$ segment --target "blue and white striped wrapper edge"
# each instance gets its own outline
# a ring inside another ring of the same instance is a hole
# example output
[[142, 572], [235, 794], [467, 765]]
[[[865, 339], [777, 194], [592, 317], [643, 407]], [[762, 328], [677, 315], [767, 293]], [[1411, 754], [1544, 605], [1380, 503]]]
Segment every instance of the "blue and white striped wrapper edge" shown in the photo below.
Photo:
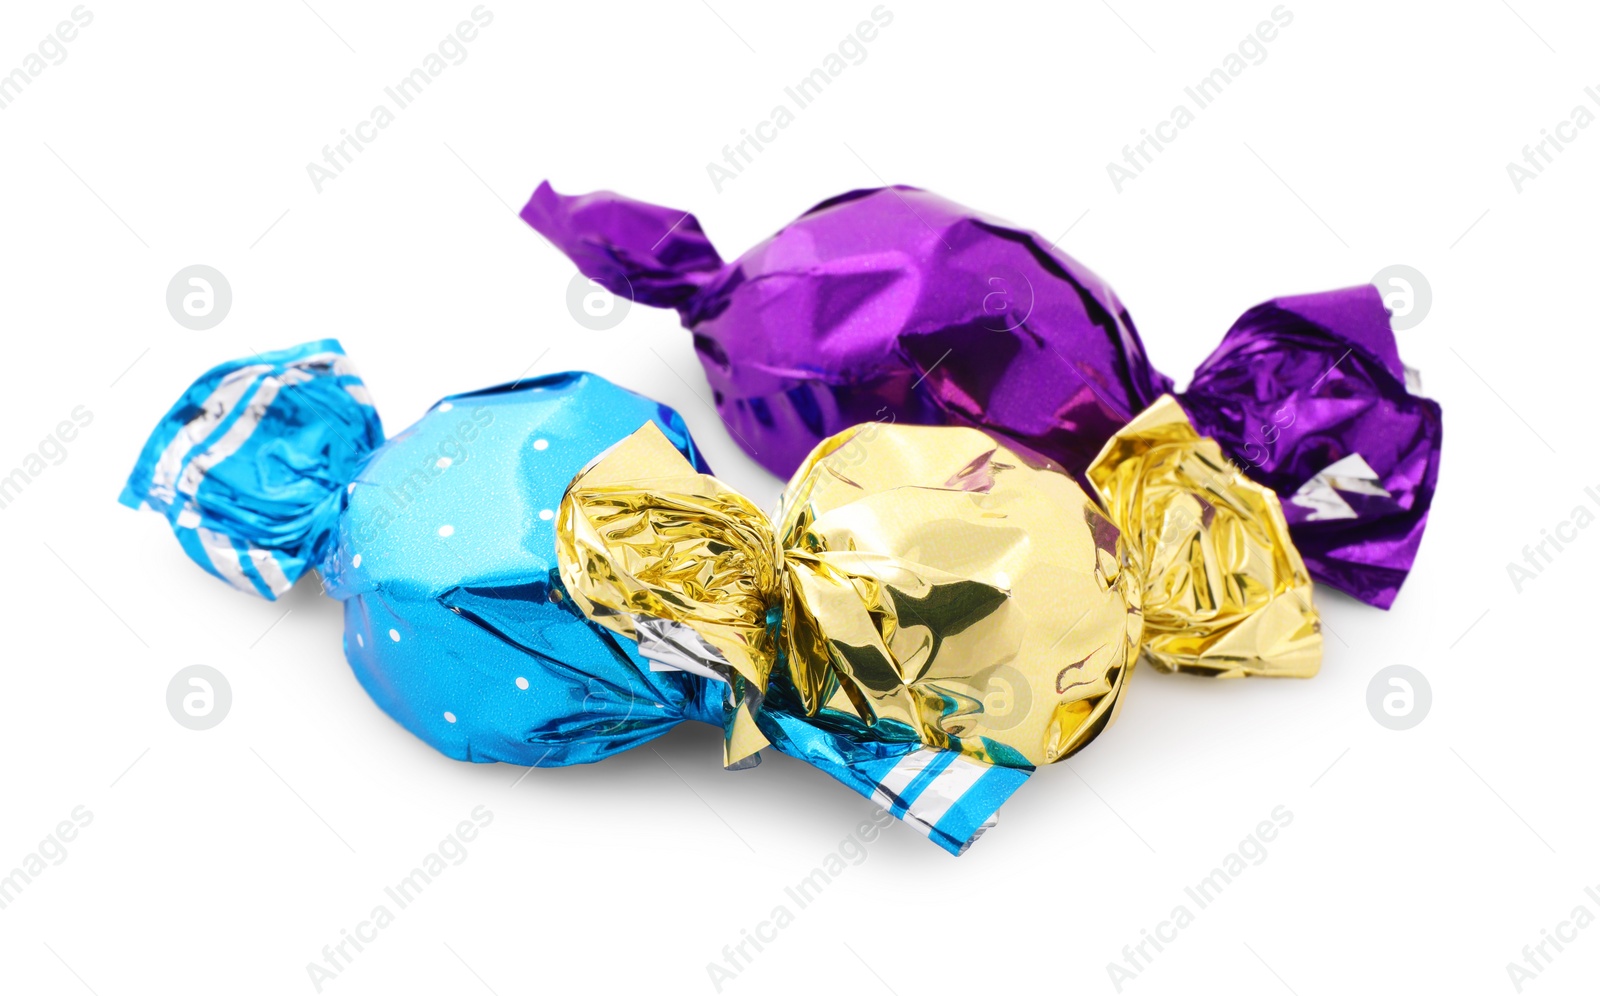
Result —
[[[309, 567], [337, 517], [339, 488], [331, 483], [352, 478], [362, 458], [383, 443], [383, 429], [364, 385], [336, 340], [328, 339], [217, 366], [198, 379], [164, 417], [148, 441], [119, 501], [133, 509], [145, 504], [166, 516], [185, 552], [205, 570], [242, 591], [277, 600]], [[348, 445], [342, 448], [325, 445], [330, 431]]]

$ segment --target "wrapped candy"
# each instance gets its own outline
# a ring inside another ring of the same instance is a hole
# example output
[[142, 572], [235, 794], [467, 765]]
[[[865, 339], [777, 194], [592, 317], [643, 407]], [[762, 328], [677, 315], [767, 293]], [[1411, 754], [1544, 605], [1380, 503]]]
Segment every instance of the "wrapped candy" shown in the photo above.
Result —
[[994, 821], [994, 813], [1037, 765], [1070, 756], [1110, 724], [1135, 661], [1142, 655], [1159, 669], [1225, 676], [1315, 674], [1322, 644], [1308, 577], [1273, 493], [1241, 476], [1166, 398], [1119, 432], [1087, 470], [1097, 502], [1068, 477], [1037, 465], [972, 428], [864, 425], [822, 442], [790, 484], [776, 524], [711, 476], [676, 412], [586, 373], [564, 373], [448, 397], [388, 442], [363, 384], [334, 340], [220, 365], [200, 378], [156, 426], [121, 499], [165, 514], [186, 553], [209, 572], [243, 591], [275, 599], [312, 567], [345, 610], [345, 657], [373, 700], [407, 729], [454, 759], [550, 766], [594, 761], [647, 742], [687, 718], [722, 727], [729, 767], [748, 766], [766, 745], [808, 761], [958, 855]]
[[957, 854], [983, 829], [957, 803], [995, 782], [1008, 794], [1021, 774], [1079, 751], [1115, 719], [1129, 673], [1141, 656], [1159, 669], [1225, 677], [1253, 675], [1313, 676], [1321, 663], [1321, 632], [1308, 577], [1274, 495], [1228, 466], [1215, 442], [1198, 435], [1174, 400], [1165, 396], [1116, 434], [1087, 470], [1098, 503], [1065, 474], [1034, 465], [981, 431], [962, 427], [859, 426], [820, 442], [788, 483], [777, 517], [770, 521], [749, 500], [691, 465], [653, 425], [647, 425], [576, 476], [557, 513], [560, 574], [564, 588], [592, 621], [634, 640], [651, 660], [724, 684], [725, 762], [734, 767], [769, 744], [861, 787], [893, 813]]
[[588, 373], [553, 374], [441, 399], [414, 425], [387, 441], [365, 387], [337, 341], [326, 340], [220, 365], [202, 376], [170, 410], [152, 433], [120, 499], [131, 508], [145, 504], [166, 516], [185, 551], [203, 568], [246, 593], [277, 599], [308, 569], [317, 569], [327, 594], [344, 603], [344, 653], [358, 680], [382, 709], [429, 745], [455, 759], [554, 766], [593, 761], [644, 743], [688, 717], [720, 723], [720, 705], [692, 675], [651, 671], [628, 642], [586, 622], [563, 597], [556, 572], [554, 515], [568, 481], [590, 460], [649, 420], [694, 467], [705, 466], [677, 412]]
[[[1172, 381], [1152, 366], [1126, 309], [1106, 283], [1044, 239], [912, 187], [856, 190], [823, 202], [735, 261], [724, 263], [692, 215], [607, 193], [561, 196], [542, 184], [521, 213], [526, 221], [571, 257], [583, 273], [618, 294], [648, 305], [675, 308], [691, 331], [721, 416], [740, 445], [774, 474], [789, 475], [818, 442], [862, 421], [965, 425], [983, 429], [1019, 452], [1041, 455], [1080, 476], [1113, 433], [1173, 388]], [[1280, 495], [1292, 535], [1314, 577], [1376, 606], [1389, 607], [1415, 560], [1438, 474], [1442, 414], [1436, 402], [1410, 393], [1386, 311], [1376, 288], [1365, 286], [1268, 302], [1244, 313], [1177, 399], [1198, 431], [1217, 440], [1227, 458]]]

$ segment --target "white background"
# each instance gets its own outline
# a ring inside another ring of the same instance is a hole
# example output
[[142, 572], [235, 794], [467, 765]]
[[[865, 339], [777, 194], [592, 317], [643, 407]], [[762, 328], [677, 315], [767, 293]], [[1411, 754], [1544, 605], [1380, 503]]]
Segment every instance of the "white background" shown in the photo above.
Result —
[[[456, 763], [434, 753], [374, 708], [340, 659], [340, 612], [308, 581], [275, 606], [234, 593], [185, 559], [161, 519], [113, 503], [147, 433], [190, 380], [218, 360], [336, 335], [361, 368], [391, 434], [441, 396], [537, 373], [587, 367], [677, 407], [723, 477], [766, 502], [781, 486], [738, 452], [708, 406], [708, 388], [676, 315], [636, 306], [614, 333], [587, 334], [565, 306], [572, 266], [515, 217], [541, 178], [567, 193], [607, 188], [693, 212], [729, 259], [826, 195], [888, 181], [921, 185], [1054, 238], [1118, 288], [1159, 366], [1183, 382], [1241, 310], [1269, 297], [1360, 283], [1398, 262], [1428, 276], [1434, 305], [1400, 347], [1446, 412], [1448, 435], [1437, 502], [1416, 571], [1389, 614], [1319, 590], [1328, 636], [1323, 673], [1312, 681], [1210, 683], [1139, 672], [1117, 725], [1073, 761], [1039, 773], [1001, 812], [1001, 824], [959, 860], [894, 826], [722, 990], [741, 993], [1116, 992], [1107, 970], [1279, 805], [1294, 822], [1123, 991], [1138, 993], [1515, 992], [1506, 967], [1600, 886], [1594, 779], [1598, 529], [1589, 528], [1518, 594], [1505, 568], [1600, 489], [1595, 453], [1595, 186], [1600, 127], [1589, 128], [1518, 194], [1505, 168], [1600, 86], [1594, 8], [1545, 0], [1427, 4], [1290, 0], [1294, 23], [1121, 194], [1105, 170], [1270, 13], [1271, 0], [1186, 4], [1128, 0], [931, 7], [891, 0], [894, 22], [740, 177], [716, 193], [705, 171], [870, 13], [873, 0], [782, 5], [690, 0], [623, 6], [489, 3], [494, 23], [320, 195], [305, 170], [468, 15], [473, 2], [92, 3], [94, 23], [0, 115], [1, 474], [20, 464], [77, 404], [95, 419], [1, 516], [0, 873], [19, 862], [80, 804], [94, 821], [0, 916], [0, 991], [23, 993], [311, 993], [307, 967], [479, 804], [494, 823], [325, 993], [714, 992], [707, 972], [870, 812], [869, 803], [781, 756], [746, 774], [721, 772], [716, 731], [700, 726], [594, 767], [544, 771]], [[180, 728], [163, 701], [172, 674], [197, 661], [219, 667], [233, 685], [232, 714], [207, 733]], [[232, 313], [207, 333], [180, 328], [163, 304], [168, 279], [193, 262], [218, 267], [233, 285]], [[1426, 674], [1434, 705], [1419, 727], [1393, 733], [1367, 713], [1368, 681], [1396, 662]], [[11, 1], [0, 10], [0, 73], [18, 66], [74, 4]], [[1589, 926], [1524, 992], [1579, 992], [1600, 974], [1600, 928]]]

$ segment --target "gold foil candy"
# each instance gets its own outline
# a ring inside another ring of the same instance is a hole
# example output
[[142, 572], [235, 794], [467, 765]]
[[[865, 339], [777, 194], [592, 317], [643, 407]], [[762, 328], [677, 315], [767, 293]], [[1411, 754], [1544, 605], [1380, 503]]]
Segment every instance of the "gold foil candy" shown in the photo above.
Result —
[[1069, 757], [1113, 721], [1128, 674], [1141, 653], [1161, 669], [1218, 675], [1315, 674], [1321, 637], [1307, 576], [1273, 495], [1228, 467], [1214, 443], [1195, 434], [1175, 401], [1165, 397], [1110, 442], [1088, 473], [1103, 506], [1062, 473], [1032, 465], [978, 429], [861, 425], [820, 443], [786, 487], [775, 525], [744, 497], [691, 467], [650, 423], [574, 478], [557, 517], [562, 582], [588, 617], [620, 633], [659, 646], [661, 625], [672, 627], [672, 660], [730, 683], [726, 761], [736, 763], [767, 744], [755, 723], [771, 681], [786, 681], [809, 716], [833, 714], [1006, 766], [1033, 766]]
[[1175, 399], [1165, 395], [1110, 439], [1086, 472], [1091, 485], [1122, 531], [1123, 548], [1134, 571], [1144, 578], [1145, 656], [1157, 669], [1230, 677], [1253, 675], [1312, 677], [1318, 672], [1322, 649], [1319, 617], [1312, 605], [1312, 582], [1290, 535], [1276, 495], [1232, 467], [1214, 441], [1197, 433]]
[[995, 764], [1044, 764], [1071, 754], [1110, 721], [1122, 680], [1137, 654], [1138, 596], [1118, 558], [1115, 527], [1068, 476], [1030, 465], [980, 430], [953, 427], [863, 426], [831, 438], [813, 451], [786, 490], [778, 518], [787, 581], [784, 603], [790, 676], [813, 712], [821, 704], [852, 709], [868, 723], [890, 718], [913, 728], [928, 746], [955, 748]]

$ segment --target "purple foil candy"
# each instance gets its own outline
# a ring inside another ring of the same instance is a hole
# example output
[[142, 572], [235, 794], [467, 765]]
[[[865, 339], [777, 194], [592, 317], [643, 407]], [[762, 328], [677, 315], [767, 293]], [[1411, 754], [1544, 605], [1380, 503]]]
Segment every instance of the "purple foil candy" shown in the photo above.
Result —
[[[692, 333], [720, 415], [744, 450], [775, 474], [788, 477], [818, 441], [857, 423], [876, 421], [972, 425], [1080, 475], [1114, 432], [1174, 385], [1152, 366], [1127, 311], [1106, 282], [1041, 238], [912, 187], [853, 191], [823, 202], [732, 263], [724, 263], [692, 215], [604, 192], [566, 198], [544, 183], [523, 209], [521, 216], [605, 288], [643, 304], [676, 308]], [[1410, 393], [1378, 291], [1369, 286], [1273, 301], [1249, 311], [1237, 322], [1179, 399], [1201, 431], [1214, 436], [1241, 468], [1279, 493], [1297, 545], [1316, 579], [1388, 608], [1413, 563], [1437, 477], [1441, 426], [1438, 404]]]

